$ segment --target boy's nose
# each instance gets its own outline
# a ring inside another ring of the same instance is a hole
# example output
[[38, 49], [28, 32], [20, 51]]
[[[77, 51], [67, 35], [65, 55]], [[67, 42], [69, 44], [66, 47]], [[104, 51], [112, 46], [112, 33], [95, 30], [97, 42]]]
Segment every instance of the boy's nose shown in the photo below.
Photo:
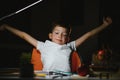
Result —
[[58, 37], [61, 38], [62, 38], [62, 34], [59, 34]]

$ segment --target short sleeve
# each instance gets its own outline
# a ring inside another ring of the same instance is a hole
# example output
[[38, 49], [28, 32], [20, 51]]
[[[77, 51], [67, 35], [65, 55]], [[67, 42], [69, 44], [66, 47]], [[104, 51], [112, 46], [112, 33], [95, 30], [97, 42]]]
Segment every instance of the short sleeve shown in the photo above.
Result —
[[71, 49], [76, 51], [75, 41], [71, 41], [73, 42], [67, 43], [67, 47], [68, 45]]
[[37, 48], [36, 46], [37, 50], [41, 51], [43, 48], [44, 42], [40, 41], [37, 41]]

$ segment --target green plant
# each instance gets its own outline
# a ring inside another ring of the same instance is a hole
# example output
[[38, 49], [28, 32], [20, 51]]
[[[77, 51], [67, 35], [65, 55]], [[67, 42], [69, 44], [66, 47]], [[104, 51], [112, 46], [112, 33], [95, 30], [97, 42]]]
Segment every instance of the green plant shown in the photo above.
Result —
[[30, 64], [31, 62], [31, 53], [29, 52], [23, 52], [20, 57], [20, 64]]
[[33, 64], [31, 64], [31, 56], [32, 56], [30, 52], [23, 52], [20, 57], [20, 77], [33, 77], [34, 75], [33, 68]]

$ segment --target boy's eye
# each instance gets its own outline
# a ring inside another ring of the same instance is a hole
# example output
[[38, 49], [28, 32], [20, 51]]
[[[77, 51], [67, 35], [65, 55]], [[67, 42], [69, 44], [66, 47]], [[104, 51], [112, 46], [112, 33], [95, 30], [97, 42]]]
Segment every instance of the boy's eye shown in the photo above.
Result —
[[[66, 33], [62, 33], [63, 36], [67, 36], [67, 34]], [[55, 34], [59, 34], [59, 32], [54, 32]]]
[[67, 36], [67, 34], [63, 34], [63, 36]]
[[64, 36], [67, 36], [67, 33], [63, 33]]
[[60, 34], [57, 32], [55, 32], [55, 34]]

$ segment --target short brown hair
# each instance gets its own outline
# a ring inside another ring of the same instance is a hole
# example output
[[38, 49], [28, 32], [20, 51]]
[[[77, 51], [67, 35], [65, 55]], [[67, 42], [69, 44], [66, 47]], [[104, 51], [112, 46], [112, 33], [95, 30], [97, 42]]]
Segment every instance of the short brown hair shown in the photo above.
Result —
[[70, 24], [63, 22], [65, 21], [58, 20], [60, 21], [54, 21], [51, 25], [50, 33], [52, 33], [52, 32], [57, 25], [58, 25], [66, 29], [67, 29], [67, 33], [69, 37], [71, 33], [71, 28]]

